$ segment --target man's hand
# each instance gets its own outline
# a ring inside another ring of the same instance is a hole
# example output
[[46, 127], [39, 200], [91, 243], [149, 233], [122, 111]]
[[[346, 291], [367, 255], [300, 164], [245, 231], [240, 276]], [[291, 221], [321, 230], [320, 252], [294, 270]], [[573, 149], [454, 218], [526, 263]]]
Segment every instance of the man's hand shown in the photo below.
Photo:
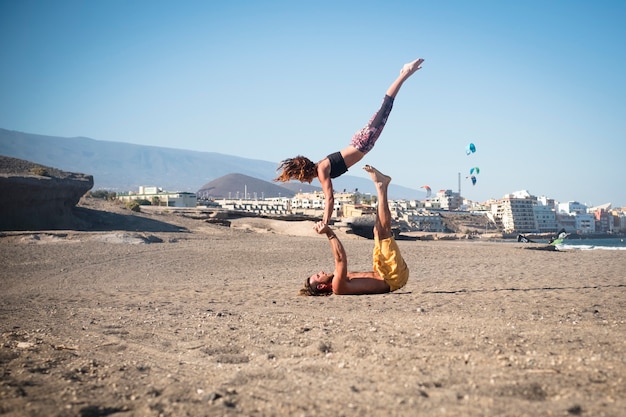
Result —
[[318, 221], [314, 226], [314, 230], [319, 234], [327, 234], [332, 231], [331, 230], [328, 225], [323, 222], [324, 221]]

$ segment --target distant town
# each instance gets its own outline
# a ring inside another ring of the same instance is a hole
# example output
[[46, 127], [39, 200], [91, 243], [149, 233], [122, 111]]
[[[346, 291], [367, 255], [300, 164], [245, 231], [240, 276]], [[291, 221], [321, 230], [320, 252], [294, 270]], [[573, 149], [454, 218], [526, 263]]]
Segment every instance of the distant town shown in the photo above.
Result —
[[[22, 158], [27, 154], [29, 160], [46, 161], [47, 166], [67, 166], [70, 160], [72, 172], [87, 172], [99, 181], [99, 186], [108, 191], [93, 190], [91, 194], [106, 193], [138, 209], [146, 205], [203, 210], [216, 210], [262, 216], [304, 216], [321, 217], [325, 199], [307, 184], [277, 184], [267, 180], [275, 175], [276, 163], [211, 153], [179, 150], [81, 138], [60, 138], [0, 129], [0, 142], [3, 146], [3, 154], [12, 158]], [[626, 234], [625, 207], [612, 208], [610, 203], [589, 207], [576, 201], [558, 202], [548, 197], [534, 196], [527, 192], [521, 191], [480, 203], [473, 202], [463, 198], [460, 191], [434, 190], [424, 199], [393, 199], [390, 204], [399, 229], [409, 231], [471, 233], [529, 234], [557, 232], [564, 228], [568, 232], [583, 235]], [[334, 223], [348, 223], [358, 218], [368, 218], [376, 203], [372, 195], [355, 190], [351, 192], [340, 192], [335, 194]], [[195, 192], [172, 192], [172, 188], [189, 190], [188, 184], [196, 184], [199, 178], [214, 178]], [[159, 187], [158, 181], [167, 181], [169, 191]], [[142, 184], [158, 186], [138, 186]]]
[[[452, 232], [471, 234], [500, 233], [504, 236], [519, 234], [553, 234], [563, 229], [568, 233], [582, 235], [607, 235], [624, 234], [626, 230], [626, 208], [612, 208], [610, 203], [594, 207], [588, 207], [576, 201], [558, 202], [551, 198], [534, 196], [525, 191], [520, 191], [478, 204], [465, 199], [451, 190], [441, 190], [423, 200], [390, 200], [389, 204], [399, 231]], [[200, 208], [259, 216], [297, 216], [322, 217], [325, 201], [323, 192], [298, 193], [291, 197], [274, 197], [268, 198], [246, 189], [229, 193], [228, 197], [216, 198], [206, 193], [198, 194], [187, 192], [169, 192], [155, 186], [141, 186], [139, 190], [115, 194], [113, 198], [136, 207], [144, 205], [163, 206], [170, 208]], [[377, 203], [374, 196], [353, 191], [334, 193], [334, 219], [337, 224], [357, 222], [373, 214]]]

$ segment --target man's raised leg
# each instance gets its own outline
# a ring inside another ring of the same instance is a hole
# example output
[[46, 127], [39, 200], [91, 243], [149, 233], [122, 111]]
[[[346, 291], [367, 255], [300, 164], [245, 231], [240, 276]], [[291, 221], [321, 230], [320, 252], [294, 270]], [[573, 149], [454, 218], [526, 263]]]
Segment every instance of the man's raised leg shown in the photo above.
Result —
[[376, 237], [381, 240], [392, 236], [391, 227], [391, 215], [388, 202], [388, 186], [391, 181], [391, 177], [383, 174], [375, 168], [369, 165], [365, 165], [363, 169], [369, 173], [376, 187], [378, 196], [378, 204], [376, 220], [374, 231]]

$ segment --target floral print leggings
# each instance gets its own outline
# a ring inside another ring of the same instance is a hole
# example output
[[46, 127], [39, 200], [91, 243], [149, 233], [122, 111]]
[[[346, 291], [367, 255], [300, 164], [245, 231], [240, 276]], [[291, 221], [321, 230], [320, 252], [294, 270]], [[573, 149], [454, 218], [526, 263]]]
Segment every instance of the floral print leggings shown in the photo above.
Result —
[[357, 132], [355, 133], [350, 144], [358, 150], [364, 153], [368, 153], [374, 146], [376, 141], [380, 135], [387, 121], [389, 115], [392, 109], [394, 99], [386, 94], [379, 110], [372, 117], [366, 126]]

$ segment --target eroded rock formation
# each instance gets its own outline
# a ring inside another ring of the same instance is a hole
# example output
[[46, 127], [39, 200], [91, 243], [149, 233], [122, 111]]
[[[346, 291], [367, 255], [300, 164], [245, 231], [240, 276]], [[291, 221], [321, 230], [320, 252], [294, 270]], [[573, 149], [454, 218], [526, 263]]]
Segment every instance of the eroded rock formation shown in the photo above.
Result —
[[84, 174], [67, 172], [19, 159], [0, 156], [0, 230], [47, 230], [70, 229], [75, 227], [77, 220], [73, 214], [73, 209], [83, 195], [93, 187], [93, 176]]

